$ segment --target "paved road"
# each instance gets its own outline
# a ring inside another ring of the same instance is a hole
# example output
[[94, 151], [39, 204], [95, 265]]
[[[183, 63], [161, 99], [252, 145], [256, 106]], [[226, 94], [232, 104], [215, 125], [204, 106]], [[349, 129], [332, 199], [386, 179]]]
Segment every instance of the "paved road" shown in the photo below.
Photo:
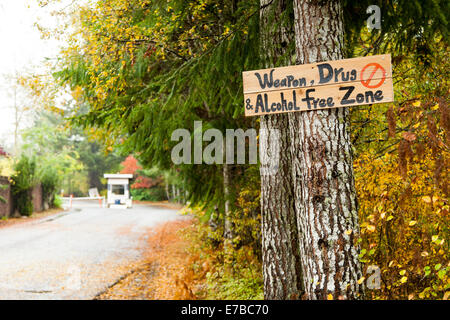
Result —
[[90, 299], [113, 283], [129, 270], [129, 264], [138, 261], [144, 251], [146, 238], [151, 228], [159, 223], [184, 218], [176, 210], [140, 205], [136, 205], [131, 209], [101, 209], [97, 202], [93, 203], [76, 203], [73, 209], [53, 216], [0, 229], [0, 299]]

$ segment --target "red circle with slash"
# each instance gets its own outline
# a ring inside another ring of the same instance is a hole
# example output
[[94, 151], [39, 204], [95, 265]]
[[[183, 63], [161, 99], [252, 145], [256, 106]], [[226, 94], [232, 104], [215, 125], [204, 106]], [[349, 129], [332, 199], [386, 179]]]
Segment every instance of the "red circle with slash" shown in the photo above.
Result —
[[[386, 78], [386, 72], [384, 68], [381, 65], [377, 63], [368, 63], [361, 71], [360, 80], [363, 85], [368, 88], [374, 89], [380, 87], [384, 82]], [[381, 71], [383, 76], [382, 77], [378, 83], [374, 84], [370, 84], [373, 79], [375, 75], [380, 69]], [[372, 71], [369, 76], [369, 77], [365, 78], [364, 75], [367, 68], [372, 66], [374, 67]]]

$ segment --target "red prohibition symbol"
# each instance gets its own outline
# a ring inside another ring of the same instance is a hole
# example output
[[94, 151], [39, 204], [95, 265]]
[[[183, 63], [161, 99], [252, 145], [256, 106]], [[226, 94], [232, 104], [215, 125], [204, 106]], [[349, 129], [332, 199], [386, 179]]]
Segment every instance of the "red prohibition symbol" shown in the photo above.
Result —
[[[373, 89], [376, 88], [380, 87], [384, 82], [386, 77], [386, 72], [384, 68], [379, 64], [377, 63], [369, 63], [361, 70], [361, 74], [360, 76], [361, 82], [365, 87]], [[375, 75], [380, 69], [382, 73], [382, 78], [377, 82], [379, 83], [371, 84], [372, 79]], [[372, 67], [373, 66], [374, 67], [369, 77], [365, 78], [365, 72], [368, 67]]]

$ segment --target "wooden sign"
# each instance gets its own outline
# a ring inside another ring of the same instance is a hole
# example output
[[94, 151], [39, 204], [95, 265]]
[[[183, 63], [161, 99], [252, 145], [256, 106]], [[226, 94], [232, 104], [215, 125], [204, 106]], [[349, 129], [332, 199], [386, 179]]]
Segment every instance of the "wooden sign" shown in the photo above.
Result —
[[317, 63], [243, 72], [243, 80], [245, 111], [245, 116], [253, 116], [279, 113], [342, 107], [390, 102], [394, 101], [391, 58], [388, 54]]

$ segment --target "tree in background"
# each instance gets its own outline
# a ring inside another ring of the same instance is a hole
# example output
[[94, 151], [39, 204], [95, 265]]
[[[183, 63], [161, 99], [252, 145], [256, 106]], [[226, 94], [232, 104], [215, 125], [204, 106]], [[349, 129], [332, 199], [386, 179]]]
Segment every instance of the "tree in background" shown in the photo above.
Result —
[[145, 170], [140, 166], [136, 158], [130, 155], [121, 163], [122, 169], [119, 173], [128, 174], [134, 174], [134, 182], [130, 185], [132, 198], [138, 200], [157, 201], [166, 200], [170, 199], [167, 191], [168, 181], [166, 181], [160, 170], [156, 168]]
[[122, 168], [120, 172], [122, 174], [132, 174], [134, 175], [138, 169], [139, 170], [143, 168], [138, 164], [138, 160], [132, 155], [129, 155], [121, 164]]
[[101, 190], [105, 188], [101, 181], [104, 173], [118, 170], [120, 162], [123, 158], [113, 153], [105, 153], [97, 142], [89, 140], [82, 130], [77, 128], [65, 128], [62, 116], [56, 113], [43, 110], [37, 114], [33, 126], [22, 131], [22, 137], [23, 143], [21, 147], [21, 152], [29, 156], [35, 156], [37, 163], [37, 169], [40, 176], [44, 177], [49, 184], [52, 176], [56, 174], [50, 188], [52, 190], [57, 187], [63, 188], [66, 194], [74, 194], [78, 196], [86, 196], [89, 188], [95, 187]]
[[80, 161], [82, 162], [87, 173], [89, 188], [96, 188], [100, 191], [106, 188], [102, 181], [104, 173], [115, 172], [119, 170], [120, 162], [125, 158], [114, 152], [105, 151], [100, 142], [94, 141], [84, 134], [83, 139], [75, 142], [75, 149], [78, 152]]

